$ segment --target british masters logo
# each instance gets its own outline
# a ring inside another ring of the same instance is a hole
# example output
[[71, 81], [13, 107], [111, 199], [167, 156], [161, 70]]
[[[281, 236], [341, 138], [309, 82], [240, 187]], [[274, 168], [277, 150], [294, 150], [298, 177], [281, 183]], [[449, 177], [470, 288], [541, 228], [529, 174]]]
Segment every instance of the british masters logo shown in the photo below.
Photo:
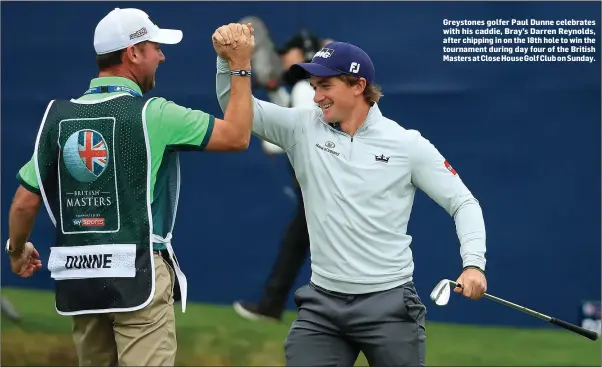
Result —
[[63, 149], [63, 156], [64, 162], [68, 171], [77, 181], [84, 182], [91, 182], [95, 180], [104, 172], [107, 167], [109, 157], [109, 153], [106, 142], [101, 134], [96, 131], [87, 129], [75, 132], [68, 138]]

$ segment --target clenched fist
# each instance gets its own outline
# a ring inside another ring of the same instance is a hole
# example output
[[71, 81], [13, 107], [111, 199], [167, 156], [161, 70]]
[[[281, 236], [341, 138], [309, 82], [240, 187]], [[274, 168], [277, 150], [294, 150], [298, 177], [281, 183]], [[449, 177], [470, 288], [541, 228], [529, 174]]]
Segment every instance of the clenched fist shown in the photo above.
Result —
[[249, 64], [254, 50], [255, 42], [253, 34], [253, 28], [250, 23], [245, 25], [237, 23], [230, 23], [230, 24], [219, 27], [212, 36], [212, 42], [217, 54], [232, 63], [239, 64]]
[[487, 290], [487, 282], [484, 274], [480, 270], [472, 268], [466, 268], [457, 280], [456, 282], [463, 286], [454, 288], [454, 292], [461, 294], [473, 300], [480, 299]]

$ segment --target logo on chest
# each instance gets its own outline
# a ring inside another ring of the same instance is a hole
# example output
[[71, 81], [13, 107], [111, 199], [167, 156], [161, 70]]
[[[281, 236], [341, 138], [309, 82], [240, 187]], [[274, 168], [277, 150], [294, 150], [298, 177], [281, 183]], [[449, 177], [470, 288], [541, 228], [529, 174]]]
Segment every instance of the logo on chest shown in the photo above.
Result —
[[388, 163], [390, 157], [385, 157], [384, 154], [379, 155], [381, 156], [375, 155], [375, 161], [379, 162]]
[[333, 149], [337, 146], [332, 142], [330, 141], [326, 141], [324, 145], [326, 146], [323, 146], [318, 143], [316, 143], [316, 147], [323, 151], [327, 152], [336, 156], [338, 156], [341, 154]]

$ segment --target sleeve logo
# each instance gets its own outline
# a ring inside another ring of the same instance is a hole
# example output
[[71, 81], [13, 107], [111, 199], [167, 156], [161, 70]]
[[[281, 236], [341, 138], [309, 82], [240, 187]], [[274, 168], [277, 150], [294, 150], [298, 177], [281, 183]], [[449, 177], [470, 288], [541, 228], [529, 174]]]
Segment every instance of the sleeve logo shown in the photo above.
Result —
[[455, 169], [453, 168], [447, 160], [445, 160], [444, 163], [445, 167], [454, 175], [457, 175], [457, 173]]

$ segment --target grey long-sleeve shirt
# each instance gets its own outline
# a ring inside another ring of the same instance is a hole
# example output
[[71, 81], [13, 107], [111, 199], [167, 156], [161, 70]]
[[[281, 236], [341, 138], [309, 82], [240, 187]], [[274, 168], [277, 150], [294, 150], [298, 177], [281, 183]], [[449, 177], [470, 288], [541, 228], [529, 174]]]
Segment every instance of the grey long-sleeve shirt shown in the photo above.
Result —
[[[453, 169], [435, 147], [417, 131], [405, 129], [395, 122], [383, 116], [376, 103], [372, 106], [365, 122], [353, 137], [336, 129], [322, 120], [322, 111], [316, 107], [285, 108], [254, 98], [253, 134], [280, 147], [286, 152], [295, 171], [304, 199], [310, 242], [312, 282], [321, 287], [338, 292], [356, 294], [387, 290], [400, 285], [413, 279], [414, 262], [410, 245], [413, 238], [406, 232], [416, 188], [420, 189], [454, 217], [463, 266], [475, 265], [485, 270], [485, 227], [480, 205]], [[229, 99], [230, 85], [229, 67], [226, 61], [217, 57], [216, 93], [221, 107], [224, 112]]]

